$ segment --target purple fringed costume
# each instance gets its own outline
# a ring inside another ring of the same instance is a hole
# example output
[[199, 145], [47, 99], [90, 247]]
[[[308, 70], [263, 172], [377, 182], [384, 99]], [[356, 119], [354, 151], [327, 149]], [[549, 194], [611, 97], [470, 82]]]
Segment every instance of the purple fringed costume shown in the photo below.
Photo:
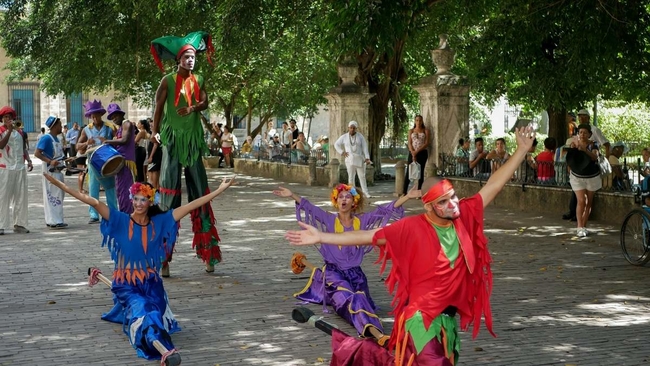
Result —
[[[124, 157], [125, 162], [123, 167], [116, 176], [116, 190], [120, 212], [124, 212], [129, 214], [133, 212], [133, 207], [130, 196], [129, 189], [134, 182], [134, 178], [137, 174], [137, 168], [135, 162], [135, 134], [131, 131], [130, 137], [125, 145], [114, 145], [115, 149]], [[116, 138], [118, 139], [122, 138], [124, 122], [119, 127], [116, 133]], [[134, 124], [131, 122], [131, 129], [134, 130]]]
[[[304, 289], [294, 295], [297, 299], [311, 303], [322, 304], [326, 313], [326, 305], [331, 305], [339, 316], [355, 327], [360, 336], [372, 336], [366, 331], [368, 326], [373, 325], [383, 333], [383, 328], [375, 312], [377, 308], [370, 297], [367, 279], [360, 266], [366, 253], [372, 250], [372, 246], [340, 246], [322, 243], [318, 249], [322, 256], [325, 263], [324, 267], [313, 269], [309, 280]], [[321, 231], [331, 233], [358, 230], [367, 230], [385, 226], [391, 221], [401, 219], [404, 215], [404, 208], [394, 208], [394, 202], [379, 206], [371, 212], [355, 215], [353, 227], [343, 227], [336, 213], [328, 212], [314, 205], [303, 197], [300, 203], [296, 203], [296, 212], [297, 220], [315, 226]], [[326, 281], [322, 280], [324, 272]]]

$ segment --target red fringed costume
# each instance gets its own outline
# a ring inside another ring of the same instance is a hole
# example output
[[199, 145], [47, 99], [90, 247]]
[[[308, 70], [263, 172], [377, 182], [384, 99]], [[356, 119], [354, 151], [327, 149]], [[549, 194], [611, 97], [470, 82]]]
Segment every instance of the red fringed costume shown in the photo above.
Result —
[[473, 323], [473, 338], [478, 334], [482, 316], [484, 316], [486, 327], [493, 336], [490, 300], [492, 285], [491, 259], [487, 246], [487, 240], [483, 233], [483, 201], [480, 194], [459, 201], [460, 217], [452, 221], [457, 237], [458, 256], [451, 262], [444, 250], [433, 224], [428, 221], [425, 214], [402, 219], [378, 231], [373, 239], [375, 245], [379, 239], [386, 239], [385, 245], [380, 247], [381, 272], [385, 270], [388, 261], [393, 262], [385, 284], [394, 298], [392, 303], [395, 325], [391, 334], [389, 350], [395, 354], [383, 357], [380, 364], [376, 355], [369, 359], [371, 353], [383, 351], [374, 344], [333, 336], [333, 359], [331, 365], [389, 365], [406, 366], [429, 365], [443, 366], [454, 365], [458, 359], [459, 341], [456, 331], [455, 313], [460, 314], [460, 329], [467, 330]]

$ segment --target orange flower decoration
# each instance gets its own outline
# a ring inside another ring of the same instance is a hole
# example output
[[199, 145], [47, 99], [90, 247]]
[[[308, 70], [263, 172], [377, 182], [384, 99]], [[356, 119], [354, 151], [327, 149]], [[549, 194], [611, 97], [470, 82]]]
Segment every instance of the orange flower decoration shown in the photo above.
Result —
[[297, 252], [292, 256], [291, 261], [291, 268], [293, 273], [295, 274], [299, 274], [303, 272], [306, 267], [302, 261], [307, 258], [304, 254]]

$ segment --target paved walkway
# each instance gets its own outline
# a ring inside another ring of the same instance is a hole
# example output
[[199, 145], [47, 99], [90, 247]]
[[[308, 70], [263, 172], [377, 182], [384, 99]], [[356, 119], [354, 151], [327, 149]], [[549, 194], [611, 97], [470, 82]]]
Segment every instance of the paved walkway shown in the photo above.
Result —
[[[618, 244], [618, 223], [595, 223], [593, 236], [579, 240], [573, 237], [574, 226], [555, 217], [490, 208], [486, 211], [486, 228], [494, 261], [494, 291], [492, 300], [497, 338], [493, 338], [483, 329], [477, 340], [471, 340], [471, 334], [464, 333], [460, 365], [650, 365], [650, 302], [649, 269], [628, 265], [621, 256]], [[295, 303], [291, 295], [305, 286], [306, 275], [292, 275], [288, 263], [294, 250], [283, 239], [284, 230], [295, 228], [294, 205], [290, 200], [278, 200], [269, 192], [280, 182], [252, 177], [239, 177], [239, 183], [213, 202], [221, 236], [224, 261], [213, 274], [206, 274], [190, 248], [191, 236], [189, 220], [184, 218], [170, 280], [164, 280], [171, 304], [183, 331], [172, 336], [182, 355], [184, 365], [328, 365], [330, 356], [329, 339], [323, 332], [292, 322], [290, 315]], [[68, 230], [51, 231], [44, 227], [41, 182], [38, 172], [29, 174], [30, 235], [8, 233], [0, 238], [0, 365], [156, 365], [137, 358], [119, 326], [98, 319], [112, 304], [110, 293], [102, 284], [90, 289], [86, 284], [88, 267], [97, 266], [109, 274], [112, 266], [107, 250], [100, 247], [99, 227], [87, 225], [87, 207], [67, 197], [65, 202]], [[372, 253], [364, 266], [374, 299], [384, 310], [381, 314], [387, 327], [392, 328], [392, 319], [386, 314], [391, 304], [375, 265], [376, 253]], [[324, 188], [289, 185], [295, 192], [326, 205], [329, 190]], [[373, 203], [391, 200], [391, 184], [383, 183], [372, 188]], [[227, 170], [211, 170], [209, 174], [214, 187]], [[332, 314], [325, 314], [327, 318], [349, 332], [353, 330]], [[304, 251], [312, 262], [319, 262], [316, 249], [307, 247]], [[418, 201], [406, 204], [411, 213], [419, 210]], [[532, 201], [530, 211], [544, 211]], [[319, 314], [320, 306], [310, 306]]]

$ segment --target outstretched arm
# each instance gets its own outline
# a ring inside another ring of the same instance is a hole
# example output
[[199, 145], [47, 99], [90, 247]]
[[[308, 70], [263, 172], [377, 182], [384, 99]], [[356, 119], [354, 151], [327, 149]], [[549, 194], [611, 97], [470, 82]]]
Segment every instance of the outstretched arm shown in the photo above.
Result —
[[129, 121], [125, 120], [121, 123], [123, 124], [122, 128], [123, 134], [122, 132], [122, 137], [119, 139], [108, 140], [104, 141], [104, 144], [109, 144], [114, 146], [119, 145], [125, 145], [130, 141], [130, 137], [132, 132], [132, 128], [133, 124]]
[[50, 175], [44, 173], [43, 176], [51, 183], [57, 187], [64, 191], [78, 200], [91, 206], [96, 210], [103, 219], [109, 220], [110, 214], [110, 210], [107, 205], [90, 196], [84, 194], [72, 189], [66, 185], [62, 182], [56, 179]]
[[[342, 233], [326, 233], [318, 231], [315, 227], [301, 222], [297, 223], [305, 230], [293, 231], [287, 231], [285, 237], [292, 245], [301, 246], [325, 243], [345, 246], [364, 245], [372, 245], [374, 235], [379, 228], [371, 230], [362, 230], [350, 231]], [[385, 245], [385, 239], [379, 239], [376, 244], [381, 245]]]
[[214, 191], [208, 194], [196, 199], [189, 203], [185, 205], [179, 207], [173, 210], [173, 216], [175, 221], [180, 221], [181, 219], [192, 211], [208, 203], [213, 199], [219, 195], [229, 187], [233, 184], [235, 178], [233, 177], [231, 178], [223, 178], [221, 185]]
[[528, 126], [516, 130], [515, 134], [517, 143], [517, 148], [515, 152], [497, 171], [493, 172], [486, 184], [479, 192], [482, 198], [484, 207], [491, 203], [496, 196], [510, 179], [525, 158], [526, 154], [532, 146], [535, 137], [535, 133], [532, 127]]
[[400, 207], [410, 199], [416, 199], [421, 197], [421, 190], [417, 190], [417, 185], [410, 189], [407, 194], [401, 197], [397, 200], [395, 202], [394, 207], [396, 208]]
[[280, 197], [291, 198], [297, 203], [300, 203], [301, 199], [301, 197], [294, 193], [290, 190], [284, 187], [280, 186], [279, 185], [278, 189], [272, 191], [273, 194]]

